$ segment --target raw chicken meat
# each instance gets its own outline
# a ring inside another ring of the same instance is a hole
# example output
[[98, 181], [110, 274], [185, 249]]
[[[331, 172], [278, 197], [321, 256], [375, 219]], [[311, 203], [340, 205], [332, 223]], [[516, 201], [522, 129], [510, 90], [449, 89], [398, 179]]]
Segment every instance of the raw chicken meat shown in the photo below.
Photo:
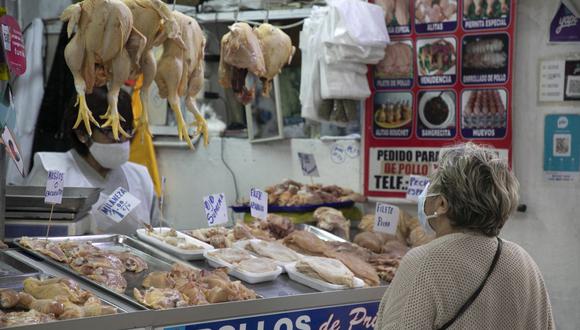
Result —
[[361, 279], [369, 286], [376, 286], [380, 284], [380, 280], [378, 275], [374, 267], [361, 258], [355, 254], [344, 252], [336, 252], [330, 251], [326, 256], [334, 258], [340, 261], [348, 268], [354, 273], [354, 275]]
[[20, 326], [34, 324], [40, 324], [50, 322], [55, 320], [54, 316], [52, 315], [41, 313], [35, 310], [31, 310], [26, 312], [12, 312], [1, 315], [0, 322], [0, 327]]
[[334, 252], [341, 253], [347, 253], [355, 255], [362, 260], [367, 261], [371, 258], [371, 256], [375, 255], [374, 253], [367, 249], [352, 243], [348, 242], [326, 242], [330, 249], [327, 254]]
[[325, 242], [312, 233], [304, 231], [294, 231], [283, 240], [283, 243], [288, 247], [299, 253], [307, 255], [322, 256], [324, 255], [328, 248]]
[[148, 274], [142, 282], [142, 287], [149, 288], [153, 287], [162, 289], [169, 288], [175, 288], [176, 282], [169, 272], [155, 271]]
[[292, 250], [277, 242], [271, 242], [251, 240], [246, 246], [246, 249], [255, 253], [261, 256], [282, 262], [291, 262], [296, 261], [300, 259], [300, 255]]
[[101, 118], [107, 120], [101, 127], [111, 127], [115, 139], [119, 140], [119, 133], [126, 137], [130, 137], [128, 133], [124, 131], [120, 124], [121, 118], [117, 109], [117, 101], [120, 88], [129, 77], [132, 64], [139, 63], [146, 41], [144, 36], [133, 28], [133, 17], [129, 8], [120, 0], [86, 0], [73, 4], [66, 8], [61, 15], [61, 20], [68, 23], [67, 30], [70, 38], [76, 26], [78, 30], [67, 45], [64, 53], [66, 62], [73, 76], [78, 98], [79, 112], [74, 128], [77, 128], [83, 121], [88, 135], [92, 134], [90, 122], [99, 127], [86, 103], [85, 93], [91, 93], [96, 81], [95, 66], [102, 66], [109, 83], [108, 99], [109, 107], [106, 114]]
[[124, 264], [119, 258], [111, 254], [98, 254], [94, 255], [89, 255], [85, 257], [79, 257], [71, 261], [69, 265], [75, 270], [83, 275], [87, 275], [93, 273], [95, 268], [104, 268], [113, 269], [121, 273], [126, 271]]
[[354, 274], [340, 261], [335, 259], [320, 257], [305, 257], [296, 263], [296, 269], [300, 272], [311, 277], [322, 280], [331, 284], [344, 285], [348, 287], [354, 287]]
[[234, 237], [233, 231], [228, 229], [224, 227], [213, 227], [209, 228], [205, 228], [192, 230], [183, 232], [195, 238], [207, 243], [211, 245], [215, 248], [228, 248], [232, 246], [232, 240]]
[[67, 279], [56, 278], [45, 280], [40, 280], [33, 278], [28, 278], [23, 281], [24, 291], [37, 299], [53, 299], [54, 297], [61, 296], [65, 297], [74, 303], [84, 304], [92, 295], [87, 291], [80, 289], [77, 283]]
[[321, 207], [316, 209], [312, 217], [318, 222], [316, 226], [342, 238], [350, 241], [350, 221], [345, 218], [341, 211], [328, 207]]
[[127, 287], [127, 282], [122, 273], [115, 269], [107, 268], [92, 268], [95, 270], [91, 273], [86, 275], [86, 277], [97, 282], [102, 284], [106, 286], [112, 290], [120, 293], [124, 292]]
[[81, 306], [73, 303], [62, 297], [55, 298], [64, 305], [64, 311], [62, 315], [60, 315], [59, 319], [70, 319], [88, 317], [92, 317], [106, 315], [115, 314], [117, 313], [117, 309], [111, 306], [102, 304], [102, 303], [98, 298], [94, 297], [89, 298], [85, 304]]
[[133, 76], [143, 74], [143, 81], [141, 89], [137, 91], [139, 93], [143, 108], [142, 114], [137, 124], [138, 127], [143, 127], [150, 135], [148, 124], [149, 98], [149, 89], [155, 77], [157, 69], [157, 64], [152, 49], [156, 46], [160, 45], [165, 38], [173, 39], [178, 43], [183, 44], [179, 28], [175, 19], [171, 11], [166, 4], [159, 0], [122, 0], [131, 11], [133, 18], [133, 27], [141, 33], [146, 39], [146, 44], [143, 50], [139, 63], [134, 63], [131, 74]]
[[378, 253], [382, 252], [382, 247], [387, 241], [392, 240], [396, 240], [396, 236], [388, 234], [383, 233], [367, 232], [363, 232], [356, 235], [353, 241], [356, 244], [360, 246], [368, 249], [373, 252]]
[[3, 308], [10, 309], [8, 308], [13, 308], [18, 302], [20, 298], [17, 291], [7, 289], [3, 289], [0, 293], [0, 307]]
[[245, 85], [245, 81], [248, 71], [258, 77], [263, 76], [266, 72], [265, 62], [260, 42], [250, 26], [247, 23], [239, 22], [228, 27], [230, 31], [221, 38], [221, 52], [218, 75], [220, 85], [225, 88], [232, 88], [238, 99], [242, 104], [247, 104], [254, 98], [254, 90], [248, 90]]
[[283, 238], [287, 236], [294, 231], [294, 226], [293, 222], [289, 218], [274, 214], [268, 214], [265, 222], [260, 222], [260, 227], [267, 230], [271, 233], [274, 238], [279, 239]]
[[269, 95], [270, 93], [272, 81], [275, 76], [279, 74], [285, 65], [289, 65], [295, 52], [295, 48], [292, 44], [290, 37], [280, 29], [267, 23], [265, 23], [254, 29], [254, 33], [258, 38], [264, 59], [265, 65], [265, 73], [259, 77], [264, 81], [263, 88], [263, 95]]
[[381, 78], [412, 78], [413, 74], [413, 51], [411, 46], [403, 42], [394, 42], [387, 45], [385, 49], [385, 57], [377, 65], [376, 74]]
[[236, 266], [236, 268], [244, 272], [257, 273], [269, 273], [278, 270], [278, 267], [271, 259], [267, 258], [257, 257], [259, 258], [252, 258], [243, 260], [239, 262]]
[[230, 301], [256, 299], [256, 293], [252, 290], [247, 288], [238, 281], [233, 282], [229, 280], [226, 270], [222, 268], [210, 272], [206, 271], [202, 271], [198, 280], [204, 290], [208, 302], [215, 303]]
[[150, 288], [142, 292], [135, 288], [133, 292], [135, 298], [141, 303], [145, 305], [154, 309], [165, 309], [170, 308], [188, 306], [188, 299], [181, 294], [178, 290], [174, 289], [166, 289]]
[[47, 314], [51, 314], [58, 318], [62, 314], [64, 313], [64, 305], [58, 301], [53, 298], [49, 299], [36, 299], [31, 295], [24, 292], [19, 292], [19, 299], [16, 307], [24, 308], [30, 310], [35, 310], [41, 313]]
[[315, 205], [324, 203], [341, 202], [353, 201], [358, 202], [363, 202], [367, 199], [362, 195], [356, 193], [349, 189], [342, 188], [334, 185], [328, 186], [324, 186], [319, 184], [307, 185], [291, 180], [284, 180], [282, 183], [268, 187], [264, 190], [268, 193], [269, 204], [281, 206]]
[[382, 249], [381, 254], [392, 257], [393, 258], [401, 258], [411, 249], [406, 245], [397, 240], [393, 240], [386, 242], [382, 247]]
[[224, 249], [220, 249], [208, 252], [208, 256], [219, 259], [231, 264], [235, 264], [240, 262], [244, 260], [252, 258], [251, 254], [247, 251], [234, 248], [226, 248]]
[[186, 298], [189, 305], [204, 305], [209, 303], [206, 298], [203, 289], [197, 283], [193, 282], [189, 282], [184, 285], [177, 288], [182, 294]]
[[262, 223], [250, 226], [243, 223], [237, 223], [233, 229], [233, 235], [236, 240], [253, 239], [254, 238], [269, 241], [276, 239], [272, 235], [268, 230], [268, 225]]
[[68, 259], [65, 253], [58, 244], [48, 240], [36, 238], [23, 237], [18, 241], [21, 245], [32, 250], [39, 252], [48, 256], [60, 262], [68, 262]]
[[158, 65], [155, 81], [159, 88], [159, 96], [168, 100], [178, 125], [178, 135], [181, 140], [185, 139], [190, 148], [194, 149], [189, 135], [188, 128], [182, 116], [179, 97], [184, 95], [187, 110], [193, 114], [195, 118], [196, 134], [204, 134], [204, 145], [208, 145], [209, 139], [206, 121], [198, 110], [195, 102], [195, 98], [202, 88], [204, 79], [204, 50], [206, 41], [202, 30], [196, 20], [174, 10], [173, 15], [178, 25], [182, 43], [177, 39], [167, 38], [163, 43], [163, 53]]
[[8, 249], [8, 244], [7, 246], [4, 242], [0, 240], [0, 250]]
[[116, 253], [111, 252], [111, 255], [113, 255], [120, 259], [123, 263], [126, 270], [132, 272], [139, 273], [143, 271], [148, 269], [148, 264], [141, 258], [128, 252], [124, 252]]

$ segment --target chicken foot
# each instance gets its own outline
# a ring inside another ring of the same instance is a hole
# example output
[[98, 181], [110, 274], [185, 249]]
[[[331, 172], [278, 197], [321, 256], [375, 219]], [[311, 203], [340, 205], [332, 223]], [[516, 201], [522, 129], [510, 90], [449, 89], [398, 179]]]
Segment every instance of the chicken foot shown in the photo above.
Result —
[[140, 64], [143, 75], [143, 82], [141, 88], [139, 92], [142, 105], [142, 111], [140, 116], [137, 122], [136, 129], [143, 129], [147, 135], [152, 136], [149, 126], [149, 120], [148, 113], [150, 105], [149, 101], [150, 89], [151, 84], [154, 80], [157, 69], [157, 64], [154, 57], [152, 50], [147, 50], [143, 55], [141, 59], [141, 64]]
[[122, 49], [120, 56], [113, 59], [112, 66], [113, 75], [111, 85], [107, 95], [108, 103], [108, 108], [106, 113], [99, 118], [106, 120], [101, 127], [111, 127], [114, 139], [119, 141], [119, 133], [128, 139], [131, 136], [120, 126], [120, 121], [125, 122], [125, 119], [119, 115], [117, 106], [118, 102], [118, 96], [122, 85], [129, 76], [130, 72], [131, 60], [126, 49]]

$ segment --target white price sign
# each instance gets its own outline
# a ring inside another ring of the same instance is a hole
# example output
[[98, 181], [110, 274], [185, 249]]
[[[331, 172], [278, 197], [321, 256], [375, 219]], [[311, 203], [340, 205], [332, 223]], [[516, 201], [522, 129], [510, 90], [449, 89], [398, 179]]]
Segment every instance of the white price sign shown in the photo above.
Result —
[[131, 194], [125, 189], [122, 186], [116, 189], [98, 209], [102, 213], [117, 223], [121, 221], [136, 207], [142, 202]]
[[408, 187], [406, 195], [406, 199], [409, 200], [417, 202], [418, 201], [418, 197], [422, 192], [425, 188], [429, 182], [429, 180], [427, 177], [415, 175], [410, 175], [409, 180]]
[[268, 210], [268, 194], [260, 189], [251, 188], [250, 195], [250, 206], [251, 216], [260, 219], [264, 220], [267, 218]]
[[64, 190], [64, 173], [57, 170], [50, 170], [48, 173], [46, 185], [45, 196], [45, 204], [61, 204]]
[[302, 172], [304, 176], [319, 177], [319, 174], [314, 154], [307, 153], [303, 153], [299, 152], [298, 155], [301, 166]]
[[203, 201], [204, 208], [209, 226], [213, 226], [227, 223], [228, 220], [227, 215], [227, 207], [224, 193], [217, 194], [213, 194], [205, 197]]
[[389, 204], [383, 203], [377, 203], [376, 206], [375, 218], [374, 229], [375, 232], [382, 232], [390, 234], [395, 234], [396, 232], [399, 219], [399, 215], [400, 211], [398, 207]]

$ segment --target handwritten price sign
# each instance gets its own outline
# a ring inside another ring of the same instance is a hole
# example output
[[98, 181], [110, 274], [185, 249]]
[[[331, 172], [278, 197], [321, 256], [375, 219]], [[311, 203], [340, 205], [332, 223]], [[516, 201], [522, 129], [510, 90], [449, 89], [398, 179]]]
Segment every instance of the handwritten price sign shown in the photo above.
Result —
[[409, 178], [409, 182], [407, 191], [406, 195], [406, 199], [417, 202], [418, 201], [418, 197], [422, 192], [425, 188], [429, 182], [428, 178], [423, 176], [411, 175]]
[[400, 211], [398, 207], [389, 204], [383, 203], [377, 203], [376, 206], [375, 218], [374, 229], [375, 232], [382, 232], [390, 234], [396, 234], [399, 219], [399, 215]]
[[227, 223], [227, 207], [224, 192], [219, 194], [213, 194], [205, 197], [203, 201], [204, 208], [209, 226], [213, 226]]
[[45, 204], [61, 204], [64, 190], [64, 173], [57, 170], [50, 170], [48, 173], [45, 194]]
[[251, 188], [250, 195], [250, 204], [251, 216], [260, 219], [264, 220], [267, 218], [268, 210], [268, 194], [260, 189]]
[[142, 202], [131, 194], [125, 189], [119, 186], [107, 199], [98, 209], [102, 213], [117, 223], [121, 221], [136, 207]]

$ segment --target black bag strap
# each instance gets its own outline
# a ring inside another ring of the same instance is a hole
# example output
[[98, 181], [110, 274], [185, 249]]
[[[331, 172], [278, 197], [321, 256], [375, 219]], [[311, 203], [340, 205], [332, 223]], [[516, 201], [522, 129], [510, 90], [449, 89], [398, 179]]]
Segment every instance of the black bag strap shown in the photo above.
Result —
[[503, 241], [497, 236], [498, 244], [497, 249], [494, 258], [490, 267], [483, 281], [476, 291], [472, 294], [466, 302], [459, 310], [455, 316], [441, 327], [438, 329], [441, 330], [447, 329], [450, 326], [468, 309], [478, 296], [481, 292], [494, 269], [498, 261], [499, 257], [501, 253]]

